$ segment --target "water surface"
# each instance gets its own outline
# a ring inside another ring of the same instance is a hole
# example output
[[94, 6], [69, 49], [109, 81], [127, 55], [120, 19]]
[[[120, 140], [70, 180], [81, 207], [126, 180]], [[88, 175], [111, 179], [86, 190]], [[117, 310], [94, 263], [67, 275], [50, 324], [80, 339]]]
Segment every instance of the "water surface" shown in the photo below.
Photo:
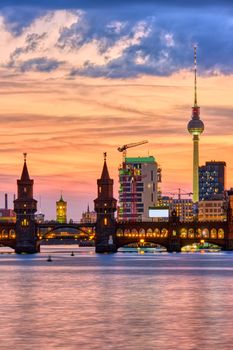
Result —
[[[1, 312], [0, 341], [0, 349], [11, 349], [24, 350], [28, 349], [107, 350], [150, 350], [154, 349], [165, 350], [181, 349], [206, 350], [233, 350], [233, 254], [229, 253], [159, 254], [118, 253], [113, 255], [96, 255], [92, 248], [80, 248], [73, 246], [43, 246], [41, 254], [31, 255], [0, 254]], [[48, 255], [52, 256], [52, 262], [47, 262]], [[75, 256], [70, 255], [73, 249]], [[5, 247], [0, 251], [6, 251]]]

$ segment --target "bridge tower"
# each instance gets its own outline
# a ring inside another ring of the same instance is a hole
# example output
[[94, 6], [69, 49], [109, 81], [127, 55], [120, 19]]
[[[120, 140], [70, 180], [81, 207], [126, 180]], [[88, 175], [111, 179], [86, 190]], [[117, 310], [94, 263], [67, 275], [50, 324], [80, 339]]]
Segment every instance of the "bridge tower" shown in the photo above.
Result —
[[96, 241], [95, 245], [97, 253], [101, 253], [116, 252], [117, 250], [115, 241], [116, 237], [116, 221], [114, 215], [116, 209], [116, 205], [117, 201], [113, 197], [113, 179], [110, 178], [106, 161], [106, 153], [104, 153], [104, 163], [101, 178], [97, 180], [98, 193], [98, 197], [94, 200], [95, 210], [97, 214], [96, 229]]
[[16, 214], [16, 248], [15, 250], [17, 254], [26, 253], [32, 254], [37, 252], [37, 239], [36, 232], [35, 213], [37, 210], [37, 201], [33, 197], [33, 186], [34, 182], [29, 176], [26, 159], [27, 154], [24, 152], [24, 162], [22, 174], [21, 179], [17, 180], [18, 193], [17, 198], [14, 202], [14, 210]]

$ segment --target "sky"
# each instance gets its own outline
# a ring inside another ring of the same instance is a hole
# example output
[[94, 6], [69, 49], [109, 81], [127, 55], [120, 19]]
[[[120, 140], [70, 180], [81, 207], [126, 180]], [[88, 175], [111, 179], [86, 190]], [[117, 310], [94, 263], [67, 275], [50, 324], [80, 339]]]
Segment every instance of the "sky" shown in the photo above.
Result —
[[0, 0], [0, 154], [0, 206], [3, 206], [5, 192], [9, 193], [10, 205], [16, 189], [16, 180], [20, 177], [23, 164], [23, 152], [28, 152], [28, 165], [30, 176], [35, 180], [34, 191], [39, 210], [46, 214], [46, 219], [55, 218], [55, 203], [62, 191], [64, 199], [68, 201], [68, 218], [77, 221], [88, 204], [93, 208], [93, 201], [96, 197], [96, 179], [100, 176], [103, 163], [103, 152], [107, 152], [109, 172], [115, 183], [115, 197], [118, 198], [118, 168], [123, 155], [116, 150], [120, 145], [147, 139], [148, 144], [128, 150], [128, 156], [138, 156], [153, 155], [162, 169], [162, 189], [164, 193], [175, 192], [180, 188], [188, 192], [192, 192], [192, 138], [187, 131], [187, 124], [190, 119], [193, 102], [193, 44], [198, 45], [198, 103], [201, 108], [201, 116], [206, 128], [200, 139], [200, 165], [210, 160], [227, 161], [227, 187], [233, 187], [233, 102], [232, 98], [233, 84], [233, 6], [231, 1], [184, 1], [120, 0], [116, 1], [92, 0], [58, 0], [54, 1], [18, 0], [12, 1]]

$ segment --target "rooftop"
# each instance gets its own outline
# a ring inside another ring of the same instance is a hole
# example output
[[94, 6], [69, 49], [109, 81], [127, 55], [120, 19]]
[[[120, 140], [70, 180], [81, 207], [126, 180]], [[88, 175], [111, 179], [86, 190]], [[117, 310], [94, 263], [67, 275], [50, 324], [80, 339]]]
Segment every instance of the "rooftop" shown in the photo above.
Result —
[[155, 161], [155, 157], [153, 156], [150, 156], [146, 157], [126, 157], [125, 160], [126, 163], [154, 163]]

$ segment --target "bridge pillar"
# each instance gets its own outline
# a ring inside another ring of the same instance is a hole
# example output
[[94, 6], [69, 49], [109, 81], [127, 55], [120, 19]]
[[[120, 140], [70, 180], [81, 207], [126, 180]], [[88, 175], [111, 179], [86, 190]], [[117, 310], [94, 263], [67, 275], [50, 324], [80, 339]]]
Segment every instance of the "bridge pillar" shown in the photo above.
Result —
[[116, 205], [117, 201], [113, 197], [113, 180], [110, 178], [107, 166], [106, 159], [106, 152], [104, 155], [104, 163], [101, 178], [97, 180], [98, 193], [98, 197], [94, 200], [95, 210], [97, 214], [96, 229], [96, 236], [95, 247], [96, 253], [113, 253], [117, 251], [116, 244], [116, 221], [114, 215], [116, 209]]
[[167, 248], [168, 252], [181, 252], [181, 244], [180, 239], [178, 235], [179, 218], [175, 210], [173, 210], [169, 219], [169, 231], [168, 244]]
[[170, 238], [168, 243], [167, 250], [169, 252], [181, 252], [181, 248], [180, 239], [174, 239]]
[[33, 197], [33, 187], [34, 181], [30, 179], [27, 167], [26, 158], [26, 154], [24, 154], [24, 164], [21, 179], [17, 180], [18, 194], [17, 198], [14, 202], [14, 210], [16, 214], [16, 245], [15, 252], [19, 254], [26, 253], [30, 254], [38, 252], [37, 245], [36, 225], [35, 220], [35, 213], [37, 210], [37, 201]]

